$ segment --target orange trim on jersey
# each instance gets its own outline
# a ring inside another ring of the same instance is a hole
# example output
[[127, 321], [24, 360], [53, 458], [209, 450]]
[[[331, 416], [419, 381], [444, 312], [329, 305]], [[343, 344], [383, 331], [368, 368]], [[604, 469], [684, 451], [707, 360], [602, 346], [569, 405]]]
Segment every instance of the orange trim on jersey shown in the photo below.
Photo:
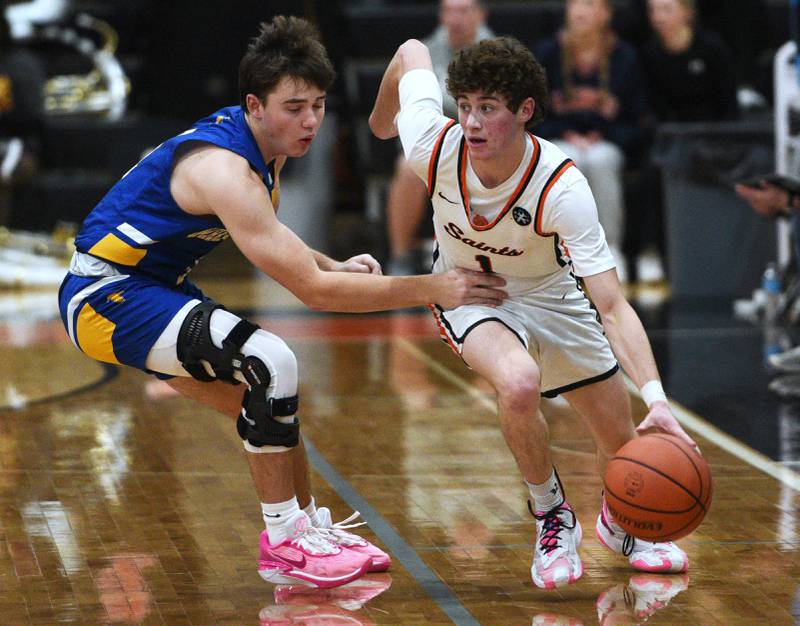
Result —
[[429, 197], [433, 196], [436, 177], [436, 172], [444, 138], [448, 131], [456, 124], [456, 120], [450, 120], [441, 131], [434, 146], [429, 162], [427, 183], [429, 192]]
[[574, 166], [574, 162], [569, 159], [565, 159], [556, 169], [547, 182], [541, 193], [537, 205], [536, 214], [534, 222], [534, 228], [536, 233], [545, 237], [553, 236], [555, 233], [550, 232], [546, 233], [542, 231], [541, 224], [543, 209], [547, 196], [554, 185], [565, 171]]
[[436, 325], [440, 336], [456, 354], [460, 356], [460, 351], [448, 332], [441, 320], [440, 315], [434, 304], [429, 304], [427, 305], [433, 314]]
[[541, 149], [539, 142], [533, 134], [528, 133], [533, 143], [534, 150], [527, 168], [518, 185], [503, 208], [493, 221], [484, 225], [476, 225], [471, 218], [469, 195], [467, 185], [467, 153], [468, 149], [465, 138], [462, 138], [460, 149], [458, 166], [459, 172], [458, 176], [459, 188], [468, 221], [473, 229], [477, 231], [485, 231], [495, 226], [520, 198], [531, 179], [539, 160]]

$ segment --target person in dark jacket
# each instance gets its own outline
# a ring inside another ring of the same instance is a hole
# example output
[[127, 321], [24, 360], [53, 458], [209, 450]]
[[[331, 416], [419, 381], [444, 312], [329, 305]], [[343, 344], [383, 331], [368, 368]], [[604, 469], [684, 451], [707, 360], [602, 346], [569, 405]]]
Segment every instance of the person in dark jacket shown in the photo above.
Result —
[[636, 158], [644, 145], [646, 136], [644, 125], [647, 115], [645, 89], [637, 54], [633, 47], [618, 37], [611, 29], [612, 7], [610, 0], [567, 0], [565, 27], [556, 37], [541, 43], [534, 52], [546, 70], [552, 95], [551, 107], [545, 120], [539, 127], [540, 136], [552, 140], [573, 159], [587, 178], [596, 200], [601, 224], [619, 269], [626, 266], [621, 252], [624, 218], [624, 204], [622, 178], [625, 163]]

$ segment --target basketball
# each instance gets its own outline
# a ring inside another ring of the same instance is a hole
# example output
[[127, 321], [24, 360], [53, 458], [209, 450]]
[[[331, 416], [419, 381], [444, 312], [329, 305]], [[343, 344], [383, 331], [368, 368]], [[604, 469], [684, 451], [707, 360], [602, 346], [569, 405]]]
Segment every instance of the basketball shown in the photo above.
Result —
[[614, 519], [628, 534], [644, 540], [656, 542], [674, 540], [689, 534], [702, 522], [710, 506], [713, 488], [710, 470], [704, 458], [678, 437], [659, 433], [642, 436], [629, 442], [619, 449], [609, 463], [604, 476], [605, 497], [609, 511]]

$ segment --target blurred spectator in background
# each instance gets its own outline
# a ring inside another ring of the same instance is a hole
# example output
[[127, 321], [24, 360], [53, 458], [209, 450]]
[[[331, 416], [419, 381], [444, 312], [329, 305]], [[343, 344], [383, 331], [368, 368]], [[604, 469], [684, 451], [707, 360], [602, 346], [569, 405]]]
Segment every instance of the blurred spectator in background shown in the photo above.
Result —
[[611, 29], [612, 7], [610, 0], [567, 0], [565, 27], [555, 38], [543, 42], [536, 48], [536, 55], [546, 70], [551, 91], [551, 109], [539, 129], [539, 135], [552, 141], [573, 159], [588, 180], [597, 203], [598, 213], [622, 281], [626, 280], [626, 263], [621, 251], [624, 221], [623, 171], [626, 164], [638, 159], [645, 140], [644, 122], [647, 116], [645, 89], [636, 52], [631, 45], [619, 39]]
[[[401, 152], [398, 157], [388, 193], [386, 209], [389, 250], [389, 259], [386, 265], [387, 273], [395, 275], [412, 274], [416, 272], [421, 251], [418, 229], [428, 210], [428, 197], [425, 185], [410, 168]], [[455, 53], [471, 43], [494, 36], [486, 25], [487, 12], [481, 0], [439, 0], [439, 27], [424, 41], [430, 53], [434, 72], [440, 83], [444, 97], [443, 107], [445, 115], [456, 118], [456, 103], [447, 92], [445, 84], [447, 68]]]
[[[766, 181], [761, 181], [759, 185], [739, 184], [735, 186], [736, 193], [749, 204], [756, 213], [768, 218], [787, 216], [791, 221], [791, 231], [793, 262], [795, 269], [795, 286], [786, 291], [791, 294], [787, 307], [793, 304], [791, 298], [797, 296], [797, 265], [800, 260], [800, 194], [790, 192]], [[768, 388], [782, 397], [800, 398], [800, 346], [796, 346], [767, 356], [767, 362], [773, 373], [786, 374], [771, 381]], [[767, 319], [765, 310], [765, 321], [771, 324], [784, 324], [783, 320]]]
[[[648, 6], [652, 35], [642, 48], [642, 60], [649, 104], [659, 122], [690, 122], [732, 120], [739, 116], [732, 52], [719, 36], [698, 26], [696, 20], [696, 0], [648, 0]], [[637, 257], [636, 270], [638, 280], [646, 282], [657, 281], [663, 279], [666, 244], [664, 239], [662, 178], [660, 170], [653, 162], [645, 161], [639, 171], [638, 191], [640, 204], [648, 208], [629, 217], [625, 251]]]
[[731, 51], [717, 34], [695, 27], [696, 9], [695, 0], [649, 0], [649, 14], [654, 35], [644, 47], [642, 54], [650, 105], [659, 121], [677, 121], [686, 122], [736, 119], [739, 114], [736, 93], [736, 75]]
[[4, 15], [0, 14], [0, 225], [7, 225], [9, 216], [10, 185], [15, 182], [34, 173], [38, 166], [38, 153], [44, 114], [44, 94], [45, 72], [41, 61], [31, 52], [13, 41], [8, 23]]

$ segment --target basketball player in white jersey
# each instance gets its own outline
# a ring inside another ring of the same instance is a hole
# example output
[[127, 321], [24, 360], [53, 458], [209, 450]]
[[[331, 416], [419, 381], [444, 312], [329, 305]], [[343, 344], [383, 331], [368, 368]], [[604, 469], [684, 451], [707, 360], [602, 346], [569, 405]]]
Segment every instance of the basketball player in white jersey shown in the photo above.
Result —
[[[582, 529], [565, 496], [551, 459], [548, 427], [539, 409], [541, 397], [563, 395], [583, 419], [596, 440], [600, 471], [618, 448], [636, 436], [629, 398], [616, 359], [641, 390], [650, 411], [637, 430], [660, 429], [694, 444], [670, 412], [646, 334], [636, 313], [625, 300], [587, 181], [561, 150], [526, 130], [543, 117], [547, 99], [545, 72], [526, 47], [513, 38], [503, 37], [481, 41], [462, 50], [448, 68], [447, 88], [458, 104], [458, 124], [442, 115], [442, 94], [425, 45], [409, 39], [398, 50], [385, 73], [370, 120], [373, 133], [385, 139], [399, 134], [409, 166], [427, 183], [433, 205], [437, 248], [434, 258], [434, 273], [455, 267], [481, 269], [504, 276], [509, 298], [496, 308], [467, 305], [452, 309], [432, 306], [443, 339], [462, 357], [466, 364], [489, 381], [497, 391], [500, 422], [506, 440], [530, 490], [529, 506], [537, 522], [537, 538], [531, 574], [537, 587], [552, 588], [575, 582], [584, 572], [578, 552]], [[595, 527], [599, 538], [609, 549], [627, 556], [635, 569], [653, 572], [683, 572], [689, 567], [686, 554], [673, 543], [650, 543], [629, 537], [613, 522], [603, 501]], [[593, 302], [588, 299], [576, 277], [580, 277]]]

